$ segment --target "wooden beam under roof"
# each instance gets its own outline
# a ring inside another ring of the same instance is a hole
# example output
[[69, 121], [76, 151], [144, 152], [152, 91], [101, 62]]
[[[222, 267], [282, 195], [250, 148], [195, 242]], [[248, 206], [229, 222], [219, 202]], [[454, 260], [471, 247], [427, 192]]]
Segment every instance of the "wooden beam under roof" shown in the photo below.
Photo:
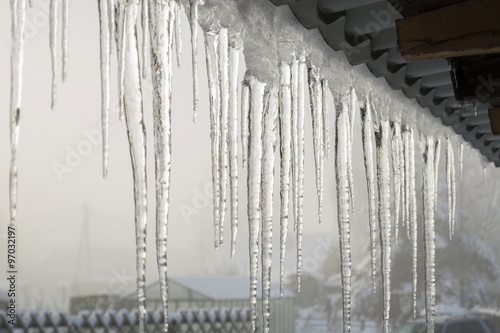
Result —
[[424, 59], [459, 57], [464, 56], [483, 54], [500, 53], [500, 5], [500, 0], [469, 0], [463, 2], [405, 18], [396, 21], [399, 47], [403, 58], [408, 61]]

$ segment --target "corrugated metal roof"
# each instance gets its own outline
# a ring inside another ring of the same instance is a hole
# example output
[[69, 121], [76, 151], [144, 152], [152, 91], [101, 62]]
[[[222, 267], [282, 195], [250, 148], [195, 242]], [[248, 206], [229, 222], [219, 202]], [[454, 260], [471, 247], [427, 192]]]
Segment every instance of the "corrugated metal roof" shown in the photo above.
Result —
[[269, 0], [277, 6], [288, 5], [299, 22], [308, 29], [318, 29], [328, 45], [336, 51], [343, 51], [351, 65], [365, 64], [376, 77], [384, 77], [393, 89], [402, 90], [408, 98], [414, 98], [423, 108], [428, 108], [433, 115], [440, 118], [443, 125], [452, 127], [456, 133], [462, 136], [498, 167], [500, 163], [500, 136], [493, 135], [489, 123], [488, 110], [489, 104], [480, 103], [475, 106], [466, 107], [456, 100], [453, 89], [450, 65], [446, 59], [421, 60], [409, 62], [403, 59], [398, 48], [395, 21], [403, 16], [386, 0]]

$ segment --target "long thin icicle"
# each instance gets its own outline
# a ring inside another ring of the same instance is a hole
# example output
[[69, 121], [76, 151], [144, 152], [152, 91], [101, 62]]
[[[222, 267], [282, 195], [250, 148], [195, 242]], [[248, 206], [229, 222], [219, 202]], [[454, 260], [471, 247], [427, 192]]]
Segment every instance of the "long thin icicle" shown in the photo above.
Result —
[[11, 68], [10, 77], [11, 81], [10, 100], [10, 137], [11, 153], [9, 185], [10, 213], [10, 225], [14, 225], [16, 218], [17, 202], [18, 180], [18, 156], [19, 134], [20, 130], [19, 123], [21, 111], [22, 97], [22, 82], [24, 54], [24, 36], [26, 17], [26, 2], [23, 0], [10, 0], [11, 16], [11, 35], [12, 35], [10, 64]]
[[56, 63], [57, 59], [57, 36], [58, 14], [58, 0], [50, 0], [50, 25], [49, 39], [51, 59], [52, 72], [51, 91], [51, 109], [53, 110], [55, 109], [57, 89], [57, 68]]
[[107, 21], [109, 19], [108, 6], [108, 0], [98, 0], [100, 28], [100, 63], [101, 85], [101, 120], [102, 142], [102, 165], [103, 177], [107, 179], [109, 146], [109, 124], [110, 102], [110, 36], [109, 25]]
[[231, 249], [230, 255], [232, 259], [235, 253], [238, 222], [238, 77], [239, 55], [239, 50], [241, 46], [241, 41], [239, 40], [232, 39], [230, 44], [229, 53], [229, 156], [230, 178], [231, 225]]
[[464, 149], [464, 145], [463, 143], [459, 143], [458, 146], [458, 150], [459, 168], [459, 177], [460, 181], [462, 180], [463, 166], [463, 159]]
[[160, 294], [163, 307], [164, 321], [164, 331], [168, 331], [168, 295], [167, 272], [167, 244], [171, 167], [171, 120], [172, 56], [171, 41], [172, 37], [171, 26], [168, 22], [172, 14], [169, 2], [149, 0], [149, 17], [150, 21], [149, 28], [151, 68], [153, 87], [153, 112], [154, 118], [156, 194], [156, 251], [160, 288]]
[[141, 0], [142, 7], [141, 10], [141, 16], [142, 38], [142, 61], [143, 59], [142, 68], [142, 75], [143, 79], [147, 79], [147, 60], [146, 62], [147, 57], [148, 39], [149, 23], [148, 0]]
[[[337, 107], [336, 120], [335, 157], [337, 199], [337, 208], [341, 266], [342, 290], [343, 318], [343, 333], [349, 333], [351, 328], [351, 265], [350, 226], [350, 199], [348, 169], [348, 151], [347, 147], [349, 138], [348, 133], [349, 122], [348, 115], [348, 109]], [[340, 104], [345, 106], [345, 102]]]
[[282, 62], [280, 66], [280, 116], [280, 143], [281, 157], [280, 180], [280, 195], [281, 199], [280, 220], [280, 295], [283, 295], [284, 283], [284, 270], [286, 243], [288, 230], [289, 210], [290, 181], [291, 161], [291, 85], [291, 68], [290, 64]]
[[190, 13], [189, 18], [191, 34], [192, 60], [193, 98], [193, 122], [197, 121], [198, 94], [198, 41], [197, 43], [198, 35], [198, 0], [190, 0]]
[[298, 115], [298, 105], [299, 85], [298, 87], [299, 79], [299, 57], [295, 55], [292, 62], [291, 71], [291, 86], [292, 108], [292, 204], [294, 216], [294, 222], [293, 227], [295, 232], [297, 230], [298, 212], [298, 198], [299, 194], [298, 187], [298, 164], [299, 166], [298, 157], [298, 133], [297, 129]]
[[268, 93], [268, 100], [264, 120], [263, 145], [262, 176], [262, 233], [261, 237], [262, 243], [262, 302], [263, 333], [267, 333], [270, 331], [271, 309], [271, 277], [272, 255], [273, 217], [274, 172], [275, 158], [275, 149], [277, 142], [277, 125], [278, 109], [277, 94], [275, 89], [271, 89]]
[[319, 221], [321, 224], [322, 217], [323, 195], [323, 179], [324, 151], [323, 128], [324, 128], [322, 115], [323, 111], [323, 107], [322, 105], [323, 101], [322, 94], [323, 92], [318, 70], [315, 66], [311, 66], [308, 71], [308, 75], [310, 96], [311, 112], [313, 136], [313, 142], [315, 163], [316, 179], [316, 185], [318, 200], [318, 215]]
[[354, 125], [355, 119], [358, 103], [356, 92], [354, 88], [351, 88], [350, 94], [349, 111], [348, 145], [347, 150], [348, 148], [348, 165], [349, 185], [351, 205], [351, 214], [354, 214], [354, 179], [352, 155], [353, 151]]
[[139, 332], [146, 332], [146, 237], [147, 215], [147, 193], [146, 160], [146, 138], [145, 129], [143, 121], [143, 113], [138, 45], [136, 35], [136, 25], [139, 3], [139, 1], [127, 1], [126, 10], [126, 23], [124, 31], [125, 38], [124, 39], [125, 60], [124, 64], [126, 80], [125, 81], [125, 114], [132, 164], [134, 184], [135, 218], [136, 236], [137, 258], [136, 266], [137, 272], [137, 288], [139, 319]]
[[450, 240], [452, 239], [454, 232], [455, 212], [456, 198], [456, 194], [455, 164], [453, 148], [450, 137], [447, 138], [446, 159], [447, 187], [448, 209], [449, 235]]
[[220, 167], [219, 162], [220, 132], [219, 128], [220, 114], [220, 103], [218, 59], [218, 54], [219, 36], [218, 32], [209, 31], [205, 33], [205, 43], [209, 86], [210, 108], [211, 136], [212, 183], [213, 191], [213, 207], [215, 248], [219, 248], [220, 234]]
[[435, 172], [434, 183], [434, 205], [435, 209], [437, 208], [438, 190], [438, 184], [439, 166], [440, 158], [441, 146], [441, 142], [439, 138], [437, 138], [435, 144], [435, 152], [434, 159], [435, 163], [434, 168]]
[[250, 99], [251, 97], [249, 123], [251, 133], [249, 145], [248, 174], [247, 182], [248, 188], [248, 213], [249, 231], [250, 275], [250, 314], [251, 318], [252, 332], [256, 331], [257, 308], [256, 310], [257, 296], [258, 275], [259, 253], [259, 233], [261, 217], [262, 171], [262, 159], [263, 155], [262, 138], [262, 126], [264, 103], [264, 91], [267, 85], [260, 82], [252, 75], [248, 73], [250, 86]]
[[409, 219], [407, 223], [407, 227], [409, 231], [411, 248], [412, 295], [413, 305], [413, 316], [416, 317], [417, 313], [417, 264], [418, 249], [417, 228], [417, 208], [415, 162], [415, 149], [414, 130], [406, 126], [404, 129], [403, 135], [405, 148], [405, 155], [406, 173], [405, 177], [408, 185], [407, 196], [407, 207]]
[[301, 54], [299, 61], [298, 86], [297, 111], [297, 159], [298, 163], [297, 168], [297, 186], [298, 184], [297, 193], [297, 226], [296, 230], [297, 248], [297, 291], [300, 293], [302, 256], [302, 238], [304, 199], [304, 163], [305, 165], [304, 150], [305, 122], [305, 96], [304, 92], [306, 81], [306, 69], [307, 71], [305, 55]]
[[322, 96], [322, 112], [323, 134], [323, 156], [328, 160], [330, 151], [329, 118], [328, 101], [329, 87], [328, 80], [324, 78], [321, 82]]
[[68, 48], [69, 46], [69, 40], [68, 36], [69, 32], [69, 0], [63, 0], [62, 3], [62, 60], [62, 78], [63, 82], [66, 80], [67, 76]]
[[249, 135], [249, 123], [250, 101], [250, 90], [249, 83], [247, 79], [242, 82], [241, 105], [241, 130], [242, 152], [242, 168], [245, 169], [247, 168], [248, 157]]
[[177, 66], [181, 68], [182, 56], [181, 58], [182, 50], [182, 36], [180, 7], [181, 5], [179, 0], [171, 0], [172, 4], [174, 4], [175, 8], [174, 12], [175, 14], [176, 15], [172, 18], [173, 20], [175, 16], [175, 38], [176, 54]]
[[423, 185], [422, 190], [423, 194], [424, 214], [424, 241], [425, 249], [424, 253], [425, 263], [425, 298], [426, 320], [426, 328], [427, 332], [434, 332], [435, 295], [435, 222], [434, 218], [435, 212], [435, 165], [435, 160], [436, 144], [434, 138], [430, 136], [423, 139]]
[[115, 35], [117, 51], [117, 66], [118, 78], [119, 112], [119, 119], [123, 121], [124, 111], [124, 82], [125, 78], [124, 57], [125, 56], [124, 43], [125, 34], [124, 33], [124, 27], [126, 22], [125, 9], [125, 4], [124, 0], [116, 0], [116, 20]]
[[376, 279], [377, 269], [376, 265], [377, 259], [376, 251], [377, 223], [378, 219], [377, 200], [377, 188], [376, 184], [374, 159], [373, 136], [374, 131], [372, 117], [371, 104], [370, 100], [367, 100], [364, 107], [361, 109], [362, 129], [362, 135], [364, 155], [364, 160], [367, 184], [370, 236], [370, 246], [371, 266], [372, 288], [374, 292], [376, 289]]
[[383, 333], [389, 332], [390, 307], [391, 291], [391, 194], [390, 186], [391, 182], [390, 171], [390, 125], [388, 120], [382, 120], [375, 132], [377, 147], [378, 191], [379, 203], [379, 215], [380, 235], [381, 253], [382, 275], [383, 309]]
[[399, 122], [391, 123], [392, 131], [392, 154], [393, 182], [394, 204], [394, 226], [395, 224], [394, 232], [395, 244], [398, 245], [399, 225], [400, 214], [401, 196], [401, 177], [402, 179], [401, 170], [400, 152], [401, 148], [401, 125]]
[[220, 117], [219, 132], [220, 130], [219, 153], [220, 180], [219, 184], [220, 188], [220, 202], [219, 219], [220, 223], [219, 232], [219, 245], [223, 245], [223, 229], [225, 217], [227, 193], [229, 168], [228, 149], [228, 138], [229, 120], [228, 116], [229, 100], [229, 36], [227, 28], [222, 28], [219, 33], [219, 71], [220, 85], [219, 89], [221, 98], [220, 103]]

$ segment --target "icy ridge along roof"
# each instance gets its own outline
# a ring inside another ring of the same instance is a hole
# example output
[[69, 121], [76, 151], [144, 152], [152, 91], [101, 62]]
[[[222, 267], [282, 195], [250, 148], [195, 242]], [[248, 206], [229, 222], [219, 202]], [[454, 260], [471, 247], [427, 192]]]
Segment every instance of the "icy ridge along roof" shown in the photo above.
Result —
[[402, 90], [408, 98], [414, 98], [424, 108], [428, 108], [435, 117], [439, 117], [445, 126], [449, 126], [498, 167], [500, 163], [500, 137], [492, 134], [489, 122], [488, 111], [489, 105], [480, 103], [475, 107], [465, 107], [455, 98], [449, 64], [446, 59], [421, 60], [408, 62], [402, 58], [398, 47], [395, 20], [403, 16], [386, 0], [268, 0], [276, 6], [288, 5], [299, 22], [307, 29], [318, 29], [327, 44], [336, 51], [343, 51], [351, 65], [365, 64], [375, 77], [383, 76], [391, 87], [396, 90]]

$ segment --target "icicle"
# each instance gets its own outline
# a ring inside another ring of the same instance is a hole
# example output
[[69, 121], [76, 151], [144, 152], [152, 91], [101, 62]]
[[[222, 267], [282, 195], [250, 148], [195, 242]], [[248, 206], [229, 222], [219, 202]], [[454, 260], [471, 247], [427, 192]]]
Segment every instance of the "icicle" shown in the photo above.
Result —
[[417, 299], [417, 258], [418, 254], [417, 223], [417, 209], [416, 186], [415, 181], [416, 177], [415, 172], [415, 149], [414, 134], [413, 130], [406, 126], [404, 129], [403, 135], [405, 148], [406, 179], [407, 187], [406, 196], [407, 194], [407, 210], [409, 219], [407, 222], [407, 228], [409, 231], [411, 247], [412, 296], [413, 310], [413, 316], [416, 317], [417, 313], [416, 303]]
[[268, 93], [268, 101], [264, 119], [263, 146], [262, 175], [262, 233], [261, 237], [262, 241], [262, 304], [263, 332], [268, 333], [270, 330], [270, 322], [271, 310], [270, 306], [271, 300], [271, 275], [272, 253], [273, 212], [274, 167], [275, 161], [275, 149], [277, 142], [277, 123], [278, 109], [277, 98], [275, 89], [271, 89]]
[[[66, 80], [67, 76], [68, 49], [68, 42], [69, 20], [69, 0], [62, 0], [62, 27], [63, 25], [62, 34], [62, 78], [63, 82]], [[29, 5], [32, 6], [32, 4]]]
[[219, 33], [219, 74], [220, 94], [221, 98], [220, 105], [220, 141], [219, 151], [220, 181], [220, 208], [219, 212], [220, 216], [219, 245], [223, 246], [223, 228], [225, 216], [226, 206], [229, 161], [228, 158], [228, 132], [229, 120], [228, 116], [229, 98], [229, 57], [228, 53], [229, 49], [229, 37], [227, 28], [222, 28]]
[[434, 207], [437, 208], [438, 188], [438, 183], [439, 167], [440, 157], [441, 145], [441, 141], [438, 139], [436, 139], [435, 146], [435, 163], [434, 168], [435, 172], [434, 183]]
[[367, 100], [364, 107], [361, 109], [362, 129], [362, 135], [364, 156], [364, 160], [366, 175], [368, 195], [369, 222], [370, 232], [370, 245], [371, 267], [372, 286], [374, 293], [376, 289], [376, 278], [377, 270], [376, 263], [377, 259], [376, 252], [376, 237], [378, 216], [377, 205], [377, 191], [375, 174], [375, 170], [373, 150], [373, 135], [374, 131], [372, 119], [372, 114], [370, 100]]
[[292, 204], [294, 215], [294, 222], [293, 226], [295, 231], [297, 230], [298, 210], [298, 198], [299, 194], [298, 189], [298, 168], [299, 170], [298, 153], [299, 148], [298, 145], [298, 134], [297, 130], [298, 114], [299, 76], [299, 57], [295, 56], [292, 62], [291, 81], [292, 112], [292, 182]]
[[250, 91], [249, 82], [245, 79], [242, 84], [241, 103], [241, 130], [242, 152], [242, 168], [245, 169], [247, 168], [248, 155], [249, 135], [249, 127], [250, 95]]
[[342, 288], [343, 320], [343, 333], [350, 333], [351, 323], [351, 258], [350, 235], [350, 198], [348, 172], [348, 152], [347, 148], [349, 138], [348, 133], [349, 121], [347, 109], [338, 107], [337, 110], [336, 120], [335, 157], [336, 180], [337, 196], [337, 208], [341, 266]]
[[229, 156], [230, 178], [231, 224], [231, 258], [233, 258], [235, 253], [236, 238], [238, 222], [238, 125], [238, 77], [239, 55], [239, 49], [241, 46], [241, 41], [233, 38], [229, 50], [229, 133]]
[[436, 144], [433, 137], [427, 137], [423, 139], [423, 185], [422, 190], [423, 194], [424, 216], [424, 241], [425, 249], [424, 253], [425, 271], [425, 298], [426, 320], [426, 328], [427, 332], [434, 332], [435, 295], [435, 223], [434, 218], [435, 206], [434, 208], [435, 200], [435, 160]]
[[323, 154], [326, 159], [330, 158], [329, 157], [330, 146], [329, 131], [329, 118], [328, 101], [329, 85], [327, 79], [323, 79], [321, 82], [322, 96], [322, 108], [323, 138]]
[[124, 46], [124, 40], [125, 36], [124, 31], [124, 27], [126, 22], [125, 11], [125, 5], [124, 0], [116, 0], [116, 20], [115, 35], [117, 51], [117, 66], [118, 78], [119, 112], [119, 119], [123, 121], [124, 111], [124, 81], [125, 77], [124, 58], [125, 53]]
[[220, 153], [219, 149], [220, 145], [220, 111], [219, 72], [218, 68], [219, 60], [218, 54], [219, 36], [218, 32], [210, 31], [205, 32], [205, 43], [209, 86], [210, 108], [212, 158], [212, 176], [213, 198], [214, 231], [215, 235], [215, 248], [218, 249], [220, 241], [220, 167], [219, 163], [220, 159]]
[[174, 9], [175, 17], [175, 38], [176, 54], [177, 66], [181, 68], [181, 64], [182, 58], [181, 56], [182, 52], [182, 37], [181, 20], [180, 7], [181, 5], [179, 0], [171, 0], [173, 5], [174, 5], [175, 11]]
[[148, 37], [149, 18], [148, 5], [148, 1], [150, 0], [141, 0], [142, 7], [141, 10], [141, 16], [142, 38], [142, 58], [143, 62], [142, 71], [142, 75], [143, 79], [147, 79], [147, 63], [146, 58], [147, 60]]
[[289, 211], [290, 178], [291, 160], [291, 74], [290, 64], [282, 62], [280, 66], [280, 116], [280, 141], [281, 157], [280, 180], [280, 195], [281, 199], [280, 220], [280, 295], [283, 295], [284, 283], [284, 270], [286, 243], [288, 229]]
[[405, 157], [405, 150], [406, 148], [404, 142], [403, 134], [401, 132], [402, 128], [400, 123], [400, 141], [399, 160], [400, 164], [399, 168], [400, 178], [400, 187], [399, 192], [400, 190], [401, 208], [401, 225], [406, 228], [407, 232], [407, 236], [409, 236], [408, 229], [406, 222], [408, 217], [407, 204], [407, 197], [406, 193], [408, 185], [406, 177], [407, 173], [407, 167]]
[[297, 179], [298, 185], [297, 192], [297, 226], [296, 230], [297, 248], [297, 291], [300, 292], [300, 291], [302, 256], [302, 239], [304, 190], [304, 153], [305, 113], [304, 107], [305, 97], [304, 90], [306, 82], [306, 69], [307, 71], [305, 55], [301, 54], [299, 61], [298, 86], [297, 111], [297, 151], [297, 159], [298, 163], [297, 168]]
[[386, 333], [389, 331], [389, 322], [391, 291], [391, 205], [390, 184], [391, 180], [390, 173], [390, 151], [390, 126], [388, 120], [382, 120], [378, 128], [376, 128], [375, 133], [377, 148], [378, 191], [379, 203], [380, 242], [381, 246], [382, 279], [383, 301], [383, 307], [384, 311], [383, 320], [383, 332]]
[[311, 66], [308, 71], [308, 76], [310, 96], [311, 112], [313, 135], [313, 140], [316, 175], [316, 185], [318, 200], [318, 215], [319, 221], [321, 224], [323, 199], [323, 177], [324, 151], [323, 128], [324, 128], [322, 115], [323, 111], [322, 101], [323, 103], [322, 92], [322, 88], [318, 70], [315, 66]]
[[134, 184], [135, 217], [136, 229], [137, 265], [137, 289], [139, 316], [139, 332], [145, 332], [146, 328], [146, 249], [147, 202], [146, 159], [146, 137], [143, 116], [142, 100], [138, 46], [136, 35], [136, 24], [139, 4], [138, 1], [128, 1], [126, 8], [126, 16], [124, 29], [125, 41], [123, 47], [125, 51], [124, 64], [126, 80], [125, 81], [125, 114], [132, 164]]
[[410, 129], [406, 124], [403, 129], [403, 138], [404, 162], [405, 166], [404, 173], [404, 182], [406, 186], [404, 190], [404, 210], [403, 208], [404, 216], [404, 222], [406, 226], [407, 236], [408, 239], [411, 239], [411, 234], [410, 229], [411, 231], [410, 220], [411, 216], [410, 209], [410, 173], [411, 175], [410, 168]]
[[354, 214], [354, 176], [352, 162], [352, 150], [354, 134], [354, 125], [356, 110], [358, 106], [358, 102], [356, 92], [354, 88], [351, 88], [350, 95], [349, 113], [348, 142], [348, 161], [347, 159], [348, 164], [349, 186], [351, 205], [351, 214]]
[[266, 84], [259, 82], [253, 75], [246, 73], [249, 77], [251, 102], [250, 107], [249, 126], [251, 134], [249, 144], [248, 173], [248, 208], [250, 259], [250, 311], [252, 328], [252, 332], [256, 332], [256, 324], [257, 312], [256, 312], [258, 273], [259, 239], [259, 231], [261, 218], [260, 214], [262, 186], [261, 178], [262, 170], [262, 159], [263, 155], [262, 146], [262, 124], [264, 101], [264, 92]]
[[398, 244], [399, 224], [400, 213], [401, 197], [401, 177], [402, 179], [401, 170], [400, 152], [401, 146], [401, 125], [399, 122], [391, 123], [392, 131], [392, 161], [393, 175], [393, 179], [394, 207], [394, 217], [395, 233], [394, 237], [396, 246]]
[[56, 49], [57, 39], [57, 32], [58, 10], [58, 0], [51, 0], [50, 3], [50, 39], [49, 37], [51, 60], [52, 71], [51, 96], [51, 109], [53, 110], [55, 109], [57, 88], [56, 59], [57, 53]]
[[109, 75], [110, 77], [110, 46], [109, 25], [107, 24], [108, 14], [108, 5], [107, 0], [98, 0], [100, 28], [100, 63], [101, 85], [101, 120], [102, 142], [102, 157], [103, 177], [107, 179], [109, 145], [109, 128], [110, 84]]
[[24, 49], [24, 36], [26, 17], [26, 2], [23, 0], [11, 0], [11, 33], [12, 37], [11, 48], [11, 56], [10, 63], [11, 67], [10, 78], [11, 82], [10, 99], [10, 143], [11, 153], [9, 185], [10, 213], [10, 225], [14, 225], [16, 217], [18, 182], [18, 156], [19, 134], [20, 129], [19, 124], [21, 110], [22, 96], [22, 81], [23, 71]]
[[464, 145], [463, 143], [459, 143], [458, 146], [458, 150], [459, 168], [459, 177], [460, 181], [462, 180], [463, 166], [463, 161]]
[[171, 41], [172, 37], [172, 26], [168, 23], [172, 13], [168, 2], [149, 0], [149, 13], [151, 72], [153, 87], [153, 112], [154, 118], [156, 189], [156, 250], [160, 287], [160, 294], [163, 307], [164, 321], [164, 331], [168, 331], [168, 296], [167, 273], [167, 239], [171, 168], [171, 121], [172, 55]]
[[454, 222], [456, 193], [455, 188], [455, 165], [453, 148], [450, 137], [447, 138], [446, 161], [447, 185], [448, 211], [449, 233], [449, 237], [451, 241], [454, 231]]
[[190, 0], [190, 13], [189, 18], [191, 34], [192, 58], [192, 64], [193, 86], [193, 122], [197, 121], [198, 92], [198, 59], [197, 61], [198, 53], [198, 41], [197, 43], [198, 35], [198, 25], [197, 27], [198, 19], [198, 0]]

